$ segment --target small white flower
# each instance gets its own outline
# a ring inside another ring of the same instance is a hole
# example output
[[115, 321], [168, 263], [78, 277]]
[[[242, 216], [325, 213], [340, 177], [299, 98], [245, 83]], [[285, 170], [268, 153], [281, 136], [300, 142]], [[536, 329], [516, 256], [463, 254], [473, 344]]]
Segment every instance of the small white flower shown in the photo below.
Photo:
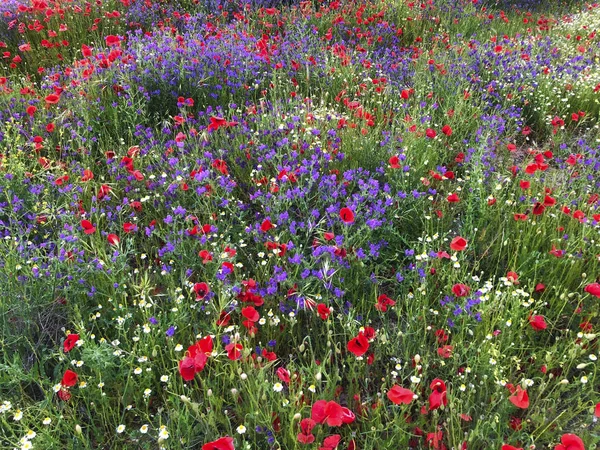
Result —
[[244, 434], [246, 431], [247, 430], [245, 426], [243, 425], [239, 425], [236, 430], [238, 434]]
[[145, 424], [140, 427], [140, 431], [142, 434], [146, 434], [148, 432], [149, 426], [146, 424]]
[[179, 352], [183, 350], [183, 346], [181, 344], [177, 344], [174, 350], [177, 352]]
[[168, 382], [169, 378], [169, 376], [167, 375], [163, 375], [162, 377], [161, 375], [160, 381], [164, 383]]
[[120, 425], [116, 428], [116, 432], [119, 434], [120, 434], [124, 432], [126, 427], [124, 427], [126, 426], [122, 424]]
[[588, 377], [584, 375], [580, 378], [580, 382], [583, 384], [586, 384], [588, 381]]
[[16, 410], [13, 419], [15, 421], [20, 421], [22, 419], [23, 415], [22, 411], [20, 410]]
[[[12, 407], [12, 405], [10, 401], [3, 401], [1, 405], [0, 406], [0, 413], [3, 413], [10, 410]], [[57, 392], [60, 390], [61, 386], [60, 384], [56, 385], [55, 386], [55, 392]], [[58, 390], [56, 390], [56, 386], [58, 386]]]
[[158, 437], [159, 441], [161, 441], [165, 440], [169, 438], [169, 434], [167, 428], [166, 430], [166, 426], [162, 425], [160, 428], [159, 434]]
[[42, 421], [43, 425], [50, 425], [52, 421], [51, 418], [47, 417]]
[[142, 369], [139, 367], [138, 367], [134, 370], [134, 374], [138, 375], [142, 373]]
[[28, 430], [25, 436], [25, 438], [30, 440], [35, 438], [37, 434], [36, 432], [30, 429], [31, 430]]
[[280, 383], [278, 382], [273, 385], [273, 390], [276, 392], [281, 392], [283, 389], [283, 385]]

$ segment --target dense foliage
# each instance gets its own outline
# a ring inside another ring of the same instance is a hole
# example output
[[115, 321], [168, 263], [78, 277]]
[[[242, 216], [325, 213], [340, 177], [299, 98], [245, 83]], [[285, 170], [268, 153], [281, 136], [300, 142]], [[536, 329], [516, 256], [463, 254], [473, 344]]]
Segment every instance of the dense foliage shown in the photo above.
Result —
[[600, 70], [600, 9], [598, 4], [454, 0], [405, 1], [149, 0], [2, 0], [0, 12], [0, 447], [11, 449], [428, 449], [523, 449], [592, 450], [600, 443], [599, 306], [600, 298]]

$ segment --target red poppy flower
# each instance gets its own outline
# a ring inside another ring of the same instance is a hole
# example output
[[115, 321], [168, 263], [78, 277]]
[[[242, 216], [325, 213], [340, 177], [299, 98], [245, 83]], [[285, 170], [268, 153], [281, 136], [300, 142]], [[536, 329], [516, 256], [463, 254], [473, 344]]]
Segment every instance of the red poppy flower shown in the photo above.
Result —
[[460, 236], [454, 237], [450, 244], [450, 248], [455, 251], [464, 251], [467, 246], [467, 240]]
[[190, 356], [195, 357], [198, 353], [203, 353], [208, 356], [212, 354], [214, 346], [212, 336], [208, 335], [203, 338], [199, 340], [193, 345], [188, 348], [188, 353], [189, 351]]
[[354, 414], [347, 408], [341, 406], [334, 401], [319, 400], [313, 404], [311, 411], [311, 418], [318, 423], [324, 424], [325, 423], [329, 426], [339, 426], [353, 422], [355, 418]]
[[82, 44], [81, 48], [83, 56], [87, 58], [88, 57], [92, 56], [92, 52], [91, 48], [84, 44]]
[[58, 392], [57, 394], [59, 398], [63, 401], [67, 401], [71, 398], [71, 394], [67, 389], [61, 388]]
[[429, 409], [433, 410], [437, 409], [443, 405], [446, 406], [448, 401], [447, 398], [447, 390], [446, 385], [444, 381], [438, 378], [437, 378], [432, 381], [429, 388], [433, 390], [429, 397]]
[[437, 134], [434, 129], [428, 128], [426, 130], [426, 136], [431, 139], [435, 138], [437, 135]]
[[331, 232], [325, 232], [324, 235], [324, 239], [327, 241], [329, 241], [335, 238], [335, 234]]
[[228, 126], [228, 122], [224, 118], [211, 116], [213, 117], [210, 117], [210, 123], [208, 126], [208, 131], [213, 131], [217, 130], [221, 127], [226, 127]]
[[38, 109], [34, 106], [32, 105], [28, 107], [27, 106], [26, 112], [29, 116], [33, 117], [33, 116], [37, 110]]
[[358, 336], [349, 341], [347, 345], [348, 350], [354, 354], [355, 356], [359, 357], [365, 354], [369, 347], [369, 343], [363, 332], [359, 332]]
[[214, 259], [212, 253], [205, 249], [204, 249], [200, 251], [198, 255], [202, 260], [203, 264], [206, 264]]
[[548, 195], [546, 195], [543, 203], [545, 207], [554, 206], [556, 203], [556, 199]]
[[115, 46], [120, 45], [120, 40], [118, 36], [112, 35], [107, 35], [105, 39], [106, 45], [110, 47], [111, 46]]
[[390, 167], [394, 169], [398, 169], [402, 166], [399, 165], [399, 157], [396, 155], [390, 157], [389, 160]]
[[557, 445], [554, 450], [586, 450], [583, 441], [577, 436], [573, 434], [564, 434], [561, 438], [561, 444]]
[[88, 169], [85, 169], [82, 176], [81, 180], [82, 182], [86, 182], [92, 180], [94, 177], [94, 175], [92, 171]]
[[273, 228], [274, 228], [274, 226], [269, 219], [265, 219], [262, 223], [260, 227], [261, 231], [266, 232]]
[[224, 175], [228, 175], [228, 170], [226, 161], [225, 161], [221, 159], [217, 159], [213, 161], [212, 166], [214, 168]]
[[387, 311], [389, 305], [390, 306], [395, 306], [396, 302], [384, 294], [380, 294], [378, 298], [375, 307], [378, 311], [385, 312]]
[[516, 389], [515, 393], [509, 397], [509, 401], [519, 408], [526, 409], [529, 405], [529, 398], [526, 390], [523, 390], [519, 384]]
[[509, 423], [510, 428], [516, 431], [520, 431], [522, 428], [522, 419], [513, 416], [513, 417], [510, 418]]
[[598, 283], [591, 283], [586, 286], [584, 290], [588, 293], [598, 298], [600, 298], [600, 284]]
[[286, 384], [290, 382], [290, 372], [286, 369], [282, 367], [281, 367], [277, 369], [276, 373], [279, 379]]
[[298, 433], [297, 438], [298, 442], [302, 444], [310, 444], [314, 442], [315, 438], [315, 436], [311, 433], [306, 434], [302, 433]]
[[78, 377], [76, 373], [72, 371], [67, 369], [65, 372], [61, 381], [62, 386], [66, 387], [70, 387], [74, 386], [77, 382], [78, 381]]
[[107, 236], [107, 240], [110, 245], [118, 245], [120, 242], [120, 238], [115, 234], [108, 234]]
[[206, 336], [187, 349], [186, 355], [183, 360], [179, 362], [179, 372], [185, 381], [190, 381], [194, 379], [195, 375], [203, 370], [207, 361], [213, 350], [213, 342], [211, 336]]
[[231, 318], [230, 314], [224, 311], [221, 311], [219, 318], [216, 322], [216, 326], [224, 327], [228, 326]]
[[237, 343], [237, 344], [233, 343], [229, 343], [225, 348], [226, 352], [227, 350], [228, 358], [231, 360], [236, 360], [240, 359], [242, 355], [241, 350], [242, 352], [243, 348], [242, 344]]
[[448, 195], [447, 200], [450, 203], [456, 203], [460, 202], [460, 199], [456, 193], [452, 193]]
[[257, 322], [260, 318], [260, 315], [253, 306], [249, 306], [242, 309], [242, 316], [246, 317], [249, 321], [253, 322]]
[[388, 399], [397, 405], [401, 403], [408, 405], [413, 401], [413, 396], [414, 396], [413, 392], [398, 385], [394, 385], [387, 393]]
[[215, 441], [207, 443], [202, 446], [202, 450], [235, 450], [233, 443], [234, 439], [230, 437], [223, 437]]
[[317, 312], [322, 320], [327, 320], [331, 312], [331, 310], [325, 304], [321, 303], [317, 305]]
[[[339, 444], [341, 440], [341, 436], [337, 434], [329, 436], [328, 437], [324, 439], [323, 443], [319, 450], [335, 450]], [[352, 440], [351, 443], [353, 442]]]
[[446, 135], [447, 136], [451, 136], [453, 131], [452, 132], [452, 128], [448, 125], [444, 125], [442, 128], [442, 133]]
[[437, 352], [439, 356], [445, 359], [451, 358], [452, 354], [453, 346], [449, 345], [445, 345], [442, 347], [437, 349]]
[[539, 315], [533, 315], [529, 320], [529, 322], [532, 328], [536, 331], [542, 331], [546, 329], [547, 325], [543, 316]]
[[595, 405], [594, 416], [600, 418], [600, 402]]
[[90, 221], [86, 220], [82, 220], [81, 223], [80, 223], [83, 229], [85, 234], [89, 235], [94, 233], [96, 230], [96, 229]]
[[63, 175], [55, 180], [54, 183], [57, 186], [61, 186], [69, 180], [69, 176], [67, 175]]
[[534, 206], [532, 212], [535, 215], [542, 215], [544, 212], [546, 207], [541, 203], [540, 202], [536, 202]]
[[200, 301], [206, 297], [206, 295], [210, 293], [210, 288], [208, 284], [204, 282], [199, 282], [201, 283], [195, 283], [193, 289], [196, 294], [196, 301]]
[[111, 192], [111, 188], [109, 186], [105, 185], [101, 185], [101, 186], [99, 189], [97, 196], [98, 200], [102, 200], [104, 198]]
[[76, 343], [80, 338], [81, 337], [77, 334], [72, 333], [68, 335], [63, 344], [63, 349], [65, 353], [69, 352], [75, 347]]
[[371, 342], [375, 339], [376, 335], [376, 332], [374, 328], [367, 326], [366, 328], [365, 326], [363, 333], [366, 339], [370, 342]]
[[57, 104], [60, 99], [60, 96], [56, 94], [50, 94], [44, 98], [47, 105]]
[[461, 283], [456, 283], [452, 288], [452, 292], [458, 297], [464, 297], [468, 295], [470, 291], [469, 287]]
[[136, 231], [137, 229], [137, 225], [133, 223], [129, 223], [129, 222], [123, 224], [123, 229], [125, 233], [131, 233]]
[[518, 448], [511, 445], [504, 444], [503, 446], [502, 444], [501, 450], [523, 450], [523, 448]]
[[317, 424], [313, 419], [309, 418], [306, 418], [301, 420], [300, 425], [301, 430], [303, 434], [310, 434], [312, 430], [316, 425]]
[[506, 276], [508, 280], [509, 281], [513, 283], [514, 285], [518, 285], [519, 284], [518, 279], [519, 279], [519, 275], [515, 272], [513, 271], [509, 271]]
[[[194, 358], [189, 357], [185, 356], [183, 360], [179, 361], [179, 370], [180, 374], [185, 381], [190, 381], [194, 379], [196, 373], [200, 371], [198, 367], [204, 367], [204, 364], [197, 365], [197, 363]], [[203, 359], [207, 360], [207, 357], [205, 355], [202, 359], [201, 355], [198, 359], [198, 363]]]
[[340, 210], [340, 217], [343, 222], [348, 224], [354, 222], [355, 216], [352, 210], [346, 207], [345, 207]]

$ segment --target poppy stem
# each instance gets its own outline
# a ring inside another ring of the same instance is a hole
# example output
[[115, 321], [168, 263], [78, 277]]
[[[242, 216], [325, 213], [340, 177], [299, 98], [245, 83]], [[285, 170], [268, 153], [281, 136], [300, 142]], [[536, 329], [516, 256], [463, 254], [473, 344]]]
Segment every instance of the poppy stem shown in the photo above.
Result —
[[537, 431], [536, 429], [531, 435], [536, 437], [532, 440], [535, 442], [535, 441], [538, 437], [543, 435], [543, 433], [555, 423], [566, 411], [563, 411], [553, 420], [549, 423], [547, 425], [539, 434], [540, 435], [536, 436], [535, 435]]

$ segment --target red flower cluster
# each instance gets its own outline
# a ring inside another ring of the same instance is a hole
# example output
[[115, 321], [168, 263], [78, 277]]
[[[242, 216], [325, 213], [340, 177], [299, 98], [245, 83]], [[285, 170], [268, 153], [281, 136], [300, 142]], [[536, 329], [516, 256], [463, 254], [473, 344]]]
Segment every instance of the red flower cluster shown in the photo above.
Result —
[[69, 392], [69, 388], [75, 386], [78, 380], [78, 375], [74, 372], [68, 369], [67, 369], [64, 374], [61, 380], [60, 385], [60, 389], [57, 394], [60, 399], [64, 401], [68, 401], [71, 397], [71, 393]]

